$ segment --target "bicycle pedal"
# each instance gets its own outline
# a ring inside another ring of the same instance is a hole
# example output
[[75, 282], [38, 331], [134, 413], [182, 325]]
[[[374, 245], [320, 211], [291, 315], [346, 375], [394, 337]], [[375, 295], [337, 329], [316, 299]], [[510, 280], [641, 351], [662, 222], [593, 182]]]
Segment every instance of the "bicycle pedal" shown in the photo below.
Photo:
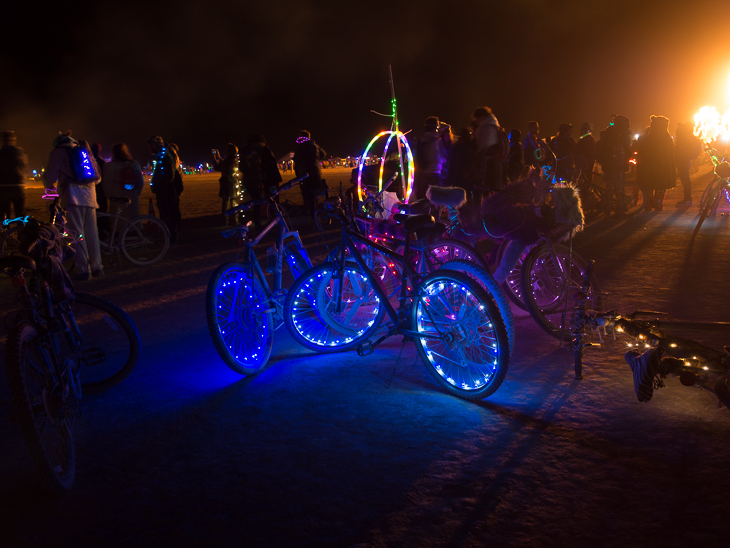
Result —
[[374, 346], [371, 340], [367, 340], [357, 347], [357, 351], [358, 355], [362, 357], [367, 356], [373, 354], [374, 350]]

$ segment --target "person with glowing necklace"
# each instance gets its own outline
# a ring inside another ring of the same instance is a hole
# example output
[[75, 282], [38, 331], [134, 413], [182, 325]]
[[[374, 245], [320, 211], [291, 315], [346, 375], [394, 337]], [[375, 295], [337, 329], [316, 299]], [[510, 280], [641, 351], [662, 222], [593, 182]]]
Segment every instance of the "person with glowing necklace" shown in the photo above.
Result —
[[179, 160], [174, 150], [164, 142], [161, 136], [151, 136], [147, 141], [152, 159], [152, 175], [150, 183], [151, 189], [156, 196], [156, 200], [161, 220], [165, 223], [170, 233], [170, 243], [177, 242], [177, 224], [176, 213], [177, 195], [174, 183], [175, 174], [179, 166]]

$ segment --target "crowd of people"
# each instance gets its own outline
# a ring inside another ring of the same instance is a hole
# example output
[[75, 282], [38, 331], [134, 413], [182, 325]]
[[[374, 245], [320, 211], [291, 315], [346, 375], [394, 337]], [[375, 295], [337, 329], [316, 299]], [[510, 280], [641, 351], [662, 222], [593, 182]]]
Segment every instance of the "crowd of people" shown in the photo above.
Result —
[[[472, 113], [472, 123], [454, 136], [451, 127], [434, 116], [426, 117], [421, 137], [415, 142], [415, 199], [424, 198], [429, 186], [457, 186], [466, 189], [469, 202], [476, 203], [527, 175], [532, 168], [546, 170], [557, 179], [574, 183], [579, 186], [592, 183], [596, 164], [600, 165], [605, 186], [604, 214], [621, 217], [624, 212], [624, 182], [631, 167], [635, 164], [636, 183], [646, 193], [645, 209], [662, 210], [667, 189], [675, 187], [677, 175], [684, 188], [684, 197], [678, 206], [688, 206], [692, 204], [690, 172], [691, 161], [702, 153], [701, 142], [694, 136], [692, 123], [679, 124], [674, 138], [668, 133], [669, 120], [662, 116], [651, 116], [650, 124], [641, 134], [633, 135], [628, 117], [616, 114], [595, 140], [591, 122], [581, 124], [578, 140], [572, 138], [572, 124], [560, 124], [554, 137], [544, 139], [537, 121], [529, 121], [525, 135], [518, 129], [505, 130], [489, 107], [479, 107]], [[76, 275], [79, 280], [103, 275], [98, 239], [109, 236], [109, 217], [97, 218], [96, 211], [108, 212], [110, 199], [120, 206], [122, 217], [132, 218], [140, 214], [139, 198], [145, 183], [142, 169], [125, 143], [114, 144], [110, 161], [103, 159], [101, 144], [74, 140], [69, 130], [55, 138], [44, 177], [45, 187], [57, 191], [61, 207], [68, 212], [68, 224], [85, 238], [78, 243], [83, 248], [76, 255]], [[214, 170], [220, 172], [219, 191], [223, 224], [231, 223], [225, 212], [241, 201], [262, 198], [276, 194], [282, 179], [279, 166], [263, 135], [256, 134], [241, 148], [229, 142], [223, 158], [216, 148], [212, 150]], [[180, 196], [183, 191], [183, 178], [178, 147], [158, 136], [148, 138], [151, 191], [155, 196], [160, 218], [169, 229], [171, 243], [177, 242], [181, 227]], [[13, 131], [4, 131], [0, 158], [0, 212], [4, 218], [25, 214], [25, 183], [28, 161]], [[291, 166], [297, 177], [307, 175], [300, 187], [305, 213], [311, 216], [326, 184], [322, 178], [322, 164], [328, 155], [303, 129], [297, 138]], [[261, 206], [256, 206], [252, 212], [255, 229], [262, 229]]]
[[600, 131], [598, 141], [593, 136], [593, 123], [581, 123], [578, 141], [572, 137], [573, 125], [565, 123], [558, 126], [556, 135], [546, 139], [541, 136], [539, 122], [529, 121], [524, 139], [519, 129], [504, 130], [489, 107], [480, 107], [473, 112], [471, 125], [454, 136], [451, 127], [432, 115], [425, 119], [422, 135], [415, 144], [415, 198], [424, 198], [429, 185], [457, 186], [465, 189], [470, 203], [480, 203], [482, 198], [503, 189], [510, 183], [525, 177], [532, 168], [542, 169], [557, 180], [573, 183], [579, 187], [592, 183], [596, 164], [600, 165], [605, 186], [603, 205], [606, 216], [622, 217], [624, 213], [624, 181], [635, 163], [637, 185], [646, 194], [645, 209], [663, 210], [666, 190], [674, 187], [678, 176], [684, 188], [684, 198], [677, 206], [688, 206], [692, 204], [690, 172], [691, 162], [702, 153], [701, 142], [694, 136], [692, 123], [679, 124], [675, 138], [668, 133], [669, 120], [663, 116], [652, 116], [650, 125], [640, 135], [632, 135], [629, 118], [621, 115], [612, 116], [609, 125]]

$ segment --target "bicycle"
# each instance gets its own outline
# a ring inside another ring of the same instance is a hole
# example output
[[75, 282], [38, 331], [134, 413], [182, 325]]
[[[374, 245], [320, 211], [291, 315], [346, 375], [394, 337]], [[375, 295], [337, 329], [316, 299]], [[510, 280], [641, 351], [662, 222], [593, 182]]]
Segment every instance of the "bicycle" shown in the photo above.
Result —
[[[433, 227], [435, 221], [431, 215], [396, 215], [395, 220], [401, 223], [406, 233], [403, 255], [360, 234], [353, 222], [337, 204], [332, 204], [331, 217], [341, 221], [341, 243], [335, 260], [326, 262], [309, 270], [294, 283], [287, 296], [284, 313], [286, 326], [293, 338], [306, 348], [322, 353], [326, 353], [357, 349], [359, 356], [372, 354], [376, 346], [390, 336], [399, 334], [415, 342], [419, 355], [433, 377], [448, 393], [467, 400], [486, 398], [497, 390], [505, 378], [509, 362], [509, 344], [506, 329], [495, 303], [481, 286], [465, 274], [443, 268], [422, 277], [416, 273], [411, 263], [410, 235], [418, 230]], [[391, 303], [375, 272], [369, 266], [358, 249], [362, 246], [373, 249], [400, 267], [400, 293], [397, 310]], [[379, 327], [385, 313], [390, 320], [388, 331], [374, 342], [369, 338]]]
[[[697, 386], [705, 389], [714, 394], [723, 405], [730, 407], [730, 346], [726, 346], [720, 351], [690, 339], [677, 337], [668, 333], [666, 329], [677, 328], [706, 330], [730, 327], [730, 322], [696, 322], [672, 320], [666, 313], [651, 311], [636, 311], [627, 315], [620, 315], [617, 310], [596, 313], [588, 312], [585, 306], [585, 296], [594, 265], [592, 260], [587, 267], [572, 324], [572, 347], [574, 354], [575, 375], [577, 379], [582, 378], [582, 367], [585, 348], [594, 345], [585, 341], [588, 330], [597, 331], [602, 344], [601, 329], [606, 334], [611, 333], [615, 339], [617, 333], [629, 335], [634, 341], [627, 344], [630, 349], [659, 351], [659, 357], [665, 353], [675, 359], [670, 365], [650, 371], [647, 380], [654, 376], [651, 391], [664, 386], [663, 378], [669, 373], [679, 376], [681, 383], [686, 386]], [[658, 319], [663, 315], [667, 319]]]
[[[116, 213], [106, 213], [97, 211], [97, 218], [114, 218], [109, 238], [100, 241], [101, 252], [108, 255], [121, 252], [128, 261], [139, 266], [145, 266], [154, 264], [160, 261], [168, 251], [170, 243], [170, 235], [167, 226], [159, 218], [148, 215], [140, 215], [128, 220], [121, 215], [125, 206], [131, 203], [130, 198], [113, 197], [109, 198], [110, 204], [116, 204], [117, 208]], [[120, 221], [124, 224], [117, 239], [117, 230]]]
[[[20, 308], [5, 319], [9, 332], [6, 344], [6, 371], [15, 412], [36, 468], [45, 486], [56, 493], [71, 489], [75, 478], [75, 451], [72, 432], [83, 390], [97, 392], [119, 383], [129, 375], [138, 361], [141, 347], [136, 327], [123, 311], [104, 298], [76, 292], [74, 301], [73, 286], [61, 266], [57, 231], [30, 218], [27, 223], [31, 225], [28, 233], [21, 232], [21, 249], [30, 255], [11, 255], [0, 258], [0, 270], [9, 275], [19, 294]], [[31, 273], [30, 279], [26, 280], [25, 273]], [[118, 339], [109, 340], [116, 333]]]
[[[306, 175], [281, 185], [278, 191], [272, 187], [269, 197], [244, 203], [227, 211], [227, 216], [245, 211], [254, 206], [267, 204], [277, 212], [273, 220], [252, 240], [247, 236], [251, 222], [223, 232], [223, 236], [240, 238], [244, 248], [237, 256], [235, 261], [222, 264], [214, 272], [209, 281], [206, 294], [206, 315], [209, 332], [216, 350], [228, 367], [240, 374], [251, 375], [261, 371], [269, 359], [273, 345], [273, 334], [283, 323], [283, 312], [286, 290], [282, 288], [282, 274], [284, 258], [295, 280], [312, 265], [297, 231], [291, 229], [287, 214], [273, 198], [280, 192], [288, 190], [305, 179]], [[267, 254], [267, 272], [273, 274], [273, 286], [269, 285], [254, 249], [274, 227], [278, 227], [275, 244]]]
[[[572, 235], [579, 224], [573, 219], [574, 215], [562, 215], [566, 218], [559, 217], [556, 208], [548, 207], [544, 202], [540, 209], [540, 222], [534, 222], [537, 241], [522, 252], [515, 265], [507, 274], [501, 286], [507, 296], [520, 307], [528, 311], [539, 326], [550, 335], [562, 340], [568, 338], [570, 333], [566, 316], [572, 312], [571, 302], [573, 289], [580, 286], [586, 263], [572, 248]], [[486, 224], [482, 222], [483, 227], [471, 228], [463, 225], [460, 216], [461, 208], [455, 204], [463, 203], [465, 199], [456, 199], [457, 194], [465, 198], [464, 190], [456, 188], [446, 188], [440, 190], [438, 199], [430, 190], [428, 194], [435, 205], [446, 208], [449, 224], [446, 230], [451, 238], [462, 238], [468, 241], [486, 237], [499, 239], [487, 230]], [[570, 204], [569, 195], [574, 191], [569, 187], [552, 187], [545, 181], [546, 187], [557, 201], [564, 205]], [[600, 293], [596, 279], [592, 277], [590, 296], [592, 306], [599, 307]], [[501, 264], [506, 240], [501, 240], [496, 254]], [[524, 223], [531, 211], [523, 208]], [[558, 243], [567, 237], [568, 246]], [[479, 206], [464, 206], [470, 208]]]
[[692, 238], [696, 237], [703, 223], [708, 216], [715, 214], [723, 198], [730, 202], [730, 163], [720, 159], [716, 150], [706, 145], [705, 149], [714, 164], [714, 172], [715, 176], [703, 193], [700, 203], [700, 213], [698, 222], [693, 232]]

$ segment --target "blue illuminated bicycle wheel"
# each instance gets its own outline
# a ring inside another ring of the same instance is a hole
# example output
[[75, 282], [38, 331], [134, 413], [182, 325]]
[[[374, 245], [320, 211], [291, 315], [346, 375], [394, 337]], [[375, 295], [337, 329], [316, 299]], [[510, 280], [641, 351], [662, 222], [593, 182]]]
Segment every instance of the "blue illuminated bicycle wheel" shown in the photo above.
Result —
[[224, 362], [233, 370], [240, 374], [249, 375], [259, 372], [267, 363], [273, 346], [273, 321], [267, 305], [268, 299], [259, 281], [252, 274], [251, 270], [236, 262], [220, 265], [210, 279], [206, 295], [206, 314], [209, 331], [215, 347]]
[[369, 280], [357, 265], [348, 262], [340, 277], [333, 275], [333, 263], [324, 263], [313, 268], [302, 275], [289, 290], [285, 305], [284, 317], [287, 328], [294, 339], [303, 346], [320, 353], [338, 352], [357, 348], [378, 328], [384, 309]]
[[505, 378], [509, 362], [509, 344], [506, 330], [498, 309], [490, 297], [478, 284], [463, 273], [440, 269], [423, 280], [420, 295], [412, 310], [412, 327], [423, 335], [415, 340], [419, 354], [435, 380], [451, 394], [466, 400], [477, 400], [487, 397], [497, 390]]

